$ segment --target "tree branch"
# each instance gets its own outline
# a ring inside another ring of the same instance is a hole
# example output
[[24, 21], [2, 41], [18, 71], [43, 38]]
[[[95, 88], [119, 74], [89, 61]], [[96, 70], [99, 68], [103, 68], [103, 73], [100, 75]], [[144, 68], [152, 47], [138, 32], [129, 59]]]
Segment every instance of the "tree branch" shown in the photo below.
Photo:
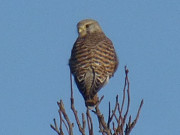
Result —
[[82, 121], [83, 125], [81, 126], [80, 120], [79, 122], [78, 114], [76, 113], [78, 113], [76, 109], [75, 110], [74, 101], [73, 93], [72, 80], [72, 74], [70, 74], [71, 86], [71, 108], [75, 117], [77, 125], [78, 125], [79, 131], [83, 134], [81, 135], [85, 135], [85, 132], [86, 122], [84, 117], [84, 113], [82, 113], [82, 119], [83, 123]]
[[[130, 114], [127, 123], [126, 120], [128, 116], [130, 105], [130, 84], [128, 76], [129, 71], [125, 65], [125, 79], [122, 98], [121, 106], [120, 107], [120, 102], [118, 100], [119, 96], [117, 94], [116, 99], [115, 105], [112, 111], [111, 108], [111, 104], [109, 101], [108, 118], [107, 122], [105, 121], [103, 113], [101, 113], [99, 106], [104, 97], [104, 96], [101, 97], [97, 104], [94, 111], [93, 109], [92, 111], [97, 117], [97, 119], [99, 123], [99, 130], [102, 134], [103, 135], [130, 135], [130, 133], [135, 126], [139, 118], [140, 112], [143, 105], [143, 100], [141, 100], [141, 102], [137, 112], [136, 117], [133, 121], [131, 116]], [[71, 109], [74, 115], [76, 123], [78, 127], [79, 131], [82, 135], [85, 135], [86, 127], [86, 123], [87, 121], [89, 135], [94, 135], [93, 127], [94, 127], [92, 119], [90, 112], [88, 108], [86, 109], [86, 118], [85, 120], [85, 115], [83, 112], [82, 115], [82, 119], [78, 118], [78, 112], [75, 107], [73, 93], [72, 79], [72, 75], [70, 73], [71, 98], [70, 96], [71, 105]], [[57, 102], [59, 109], [60, 125], [58, 129], [58, 127], [55, 119], [53, 119], [54, 123], [54, 125], [50, 125], [53, 130], [59, 135], [64, 135], [63, 127], [64, 128], [65, 127], [69, 135], [73, 135], [73, 130], [74, 124], [70, 121], [68, 116], [64, 107], [63, 101], [61, 99], [60, 102]], [[126, 98], [127, 95], [127, 101], [126, 106], [127, 104], [125, 111], [124, 109]], [[80, 121], [81, 120], [82, 120], [82, 125]], [[125, 124], [126, 126], [124, 130], [124, 128]], [[111, 129], [111, 125], [112, 123], [112, 127]]]

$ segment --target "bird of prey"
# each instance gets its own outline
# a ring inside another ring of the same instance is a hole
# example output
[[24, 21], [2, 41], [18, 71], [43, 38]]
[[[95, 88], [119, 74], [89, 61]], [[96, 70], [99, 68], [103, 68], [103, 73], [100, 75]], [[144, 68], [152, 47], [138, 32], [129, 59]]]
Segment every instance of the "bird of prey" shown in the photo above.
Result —
[[98, 98], [97, 93], [108, 81], [114, 74], [118, 66], [118, 60], [113, 44], [109, 38], [105, 35], [97, 21], [90, 19], [80, 21], [77, 25], [78, 33], [78, 37], [74, 44], [74, 45], [71, 52], [71, 56], [69, 62], [70, 70], [73, 75], [78, 88], [83, 97], [85, 101], [85, 105], [89, 108], [90, 107], [94, 107], [97, 103], [99, 99]]

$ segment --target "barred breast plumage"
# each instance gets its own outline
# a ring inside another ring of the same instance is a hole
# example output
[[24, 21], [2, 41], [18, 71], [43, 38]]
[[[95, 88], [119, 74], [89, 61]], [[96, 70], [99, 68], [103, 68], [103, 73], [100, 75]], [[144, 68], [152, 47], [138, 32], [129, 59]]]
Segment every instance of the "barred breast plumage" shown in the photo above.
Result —
[[[78, 26], [78, 31], [81, 27], [80, 26], [89, 25], [88, 27], [86, 26], [85, 29], [86, 33], [84, 34], [83, 35], [84, 30], [81, 30], [81, 34], [79, 31], [79, 36], [74, 44], [71, 54], [71, 57], [69, 61], [69, 64], [71, 72], [74, 75], [75, 81], [77, 85], [79, 90], [83, 96], [84, 97], [86, 106], [93, 106], [97, 103], [98, 99], [97, 96], [97, 92], [108, 82], [109, 78], [111, 78], [116, 70], [118, 65], [118, 61], [116, 53], [112, 43], [110, 39], [108, 39], [102, 31], [99, 25], [96, 21], [92, 20], [84, 20], [80, 22]], [[93, 26], [92, 28], [91, 25], [98, 25], [99, 29], [97, 31], [97, 28]], [[81, 22], [84, 25], [80, 25]], [[96, 29], [93, 32], [92, 29]]]

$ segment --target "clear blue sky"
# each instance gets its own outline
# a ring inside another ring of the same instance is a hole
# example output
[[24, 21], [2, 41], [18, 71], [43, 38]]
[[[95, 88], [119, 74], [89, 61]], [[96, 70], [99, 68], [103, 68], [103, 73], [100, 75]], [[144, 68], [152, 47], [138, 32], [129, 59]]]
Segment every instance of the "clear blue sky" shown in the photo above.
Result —
[[[53, 122], [53, 118], [58, 118], [58, 108], [56, 102], [61, 98], [64, 102], [68, 113], [71, 114], [70, 106], [70, 99], [69, 72], [68, 61], [73, 44], [77, 37], [76, 25], [78, 21], [88, 18], [96, 19], [99, 22], [107, 36], [112, 40], [116, 49], [120, 62], [119, 67], [114, 77], [110, 80], [109, 84], [100, 91], [99, 95], [106, 96], [101, 104], [102, 112], [107, 112], [107, 105], [108, 101], [114, 102], [116, 94], [122, 95], [122, 91], [124, 80], [124, 66], [127, 65], [130, 71], [129, 73], [131, 93], [131, 107], [130, 112], [134, 119], [141, 99], [144, 98], [144, 105], [141, 112], [140, 118], [132, 133], [134, 135], [167, 135], [180, 133], [180, 127], [179, 123], [180, 119], [180, 31], [180, 0], [174, 0], [114, 0], [100, 1], [90, 0], [86, 1], [82, 0], [67, 1], [55, 0], [0, 0], [0, 107], [0, 135], [37, 135], [57, 135], [49, 126]], [[85, 109], [83, 99], [75, 85], [74, 86], [75, 103], [80, 114]]]

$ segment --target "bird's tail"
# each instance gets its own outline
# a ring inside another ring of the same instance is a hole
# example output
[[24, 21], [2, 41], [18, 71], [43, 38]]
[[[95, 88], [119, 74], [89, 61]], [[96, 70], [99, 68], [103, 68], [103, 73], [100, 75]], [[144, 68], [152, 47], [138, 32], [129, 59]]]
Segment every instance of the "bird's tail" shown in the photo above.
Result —
[[91, 110], [95, 107], [99, 100], [97, 93], [92, 99], [85, 99], [85, 104], [87, 108], [88, 106], [88, 109], [92, 109]]

